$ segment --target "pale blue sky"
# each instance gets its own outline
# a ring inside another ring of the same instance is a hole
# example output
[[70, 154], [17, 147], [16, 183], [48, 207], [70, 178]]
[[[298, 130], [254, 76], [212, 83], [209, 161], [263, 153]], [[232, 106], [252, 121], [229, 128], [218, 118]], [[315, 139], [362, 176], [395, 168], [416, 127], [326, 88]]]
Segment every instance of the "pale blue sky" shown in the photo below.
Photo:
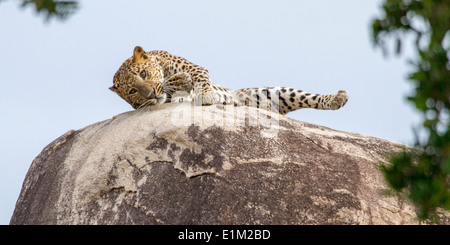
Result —
[[81, 1], [79, 11], [66, 21], [46, 23], [30, 9], [20, 9], [17, 1], [0, 2], [0, 157], [0, 223], [8, 225], [26, 173], [32, 161], [47, 144], [71, 129], [78, 129], [132, 109], [127, 103], [108, 90], [115, 72], [124, 60], [131, 56], [134, 46], [139, 45], [146, 50], [165, 50], [207, 68], [213, 81], [231, 89], [266, 86], [289, 86], [314, 93], [329, 94], [344, 88], [350, 96], [348, 104], [339, 111], [300, 110], [287, 115], [292, 118], [341, 130], [365, 134], [407, 144], [413, 143], [412, 126], [418, 125], [418, 116], [404, 98], [413, 90], [405, 80], [409, 69], [404, 58], [384, 58], [380, 50], [375, 50], [370, 40], [370, 22], [379, 12], [380, 0], [310, 1], [291, 0], [265, 1], [260, 0], [216, 1], [211, 0], [197, 1], [170, 0], [158, 1], [110, 1], [87, 0]]

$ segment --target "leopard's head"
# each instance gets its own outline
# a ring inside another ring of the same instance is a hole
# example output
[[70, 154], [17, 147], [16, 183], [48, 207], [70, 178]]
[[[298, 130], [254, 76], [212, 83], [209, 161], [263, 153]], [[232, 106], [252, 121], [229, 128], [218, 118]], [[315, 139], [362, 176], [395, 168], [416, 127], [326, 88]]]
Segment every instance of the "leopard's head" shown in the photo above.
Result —
[[109, 88], [130, 104], [135, 109], [148, 105], [152, 105], [164, 103], [166, 99], [166, 95], [162, 90], [162, 85], [164, 76], [163, 74], [163, 70], [158, 59], [158, 57], [149, 55], [141, 47], [136, 46], [133, 53], [133, 56], [126, 60], [121, 66], [114, 76], [113, 81], [113, 86]]

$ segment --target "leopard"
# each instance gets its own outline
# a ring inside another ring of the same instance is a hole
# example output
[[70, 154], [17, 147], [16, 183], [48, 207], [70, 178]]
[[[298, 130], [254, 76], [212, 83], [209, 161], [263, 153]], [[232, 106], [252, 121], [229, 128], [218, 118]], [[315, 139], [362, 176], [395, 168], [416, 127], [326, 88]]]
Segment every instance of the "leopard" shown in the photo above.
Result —
[[[109, 89], [116, 93], [135, 109], [161, 104], [175, 102], [181, 102], [185, 99], [190, 101], [199, 106], [209, 106], [215, 104], [255, 107], [276, 112], [282, 115], [303, 108], [311, 108], [321, 110], [338, 110], [347, 103], [349, 97], [345, 90], [340, 90], [335, 94], [324, 95], [312, 93], [289, 87], [267, 87], [239, 89], [235, 91], [211, 82], [208, 70], [181, 57], [170, 54], [166, 51], [158, 50], [146, 52], [141, 46], [136, 46], [131, 57], [124, 61], [113, 77], [113, 84]], [[180, 97], [180, 93], [186, 95]]]

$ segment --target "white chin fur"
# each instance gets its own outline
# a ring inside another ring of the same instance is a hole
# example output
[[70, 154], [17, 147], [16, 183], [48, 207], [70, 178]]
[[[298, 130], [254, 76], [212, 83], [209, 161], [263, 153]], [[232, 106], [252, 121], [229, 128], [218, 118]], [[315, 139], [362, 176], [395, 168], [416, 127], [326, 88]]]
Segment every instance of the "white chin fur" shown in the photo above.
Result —
[[157, 99], [157, 104], [164, 104], [166, 100], [167, 96], [164, 92], [163, 94], [164, 95], [158, 98]]

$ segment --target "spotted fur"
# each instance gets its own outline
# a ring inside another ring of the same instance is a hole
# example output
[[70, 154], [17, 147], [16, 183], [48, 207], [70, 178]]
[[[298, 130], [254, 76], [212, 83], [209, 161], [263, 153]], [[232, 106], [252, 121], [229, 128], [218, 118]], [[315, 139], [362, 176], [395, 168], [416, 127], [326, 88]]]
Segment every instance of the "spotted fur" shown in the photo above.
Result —
[[140, 46], [134, 48], [133, 56], [125, 61], [116, 73], [113, 80], [113, 86], [109, 88], [130, 104], [133, 108], [137, 109], [144, 106], [165, 103], [173, 101], [173, 96], [179, 92], [184, 92], [189, 95], [187, 99], [192, 99], [197, 105], [226, 104], [233, 104], [237, 106], [250, 106], [278, 112], [283, 115], [295, 110], [303, 108], [311, 108], [325, 110], [336, 110], [345, 105], [348, 99], [347, 93], [342, 90], [333, 95], [322, 95], [309, 93], [294, 88], [280, 87], [247, 88], [234, 91], [215, 84], [211, 83], [208, 72], [205, 68], [194, 64], [181, 57], [174, 56], [164, 51], [155, 51], [145, 52]]

